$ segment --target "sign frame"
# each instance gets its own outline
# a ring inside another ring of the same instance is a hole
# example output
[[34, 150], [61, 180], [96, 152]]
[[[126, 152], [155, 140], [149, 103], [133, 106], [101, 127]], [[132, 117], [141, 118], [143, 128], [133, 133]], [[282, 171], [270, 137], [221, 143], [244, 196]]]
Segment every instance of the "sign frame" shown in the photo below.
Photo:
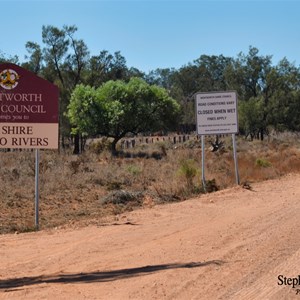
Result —
[[200, 92], [195, 94], [195, 109], [196, 117], [197, 135], [211, 135], [232, 134], [236, 134], [239, 132], [238, 123], [238, 118], [237, 93], [234, 91], [224, 91], [220, 92]]
[[17, 65], [10, 63], [0, 64], [0, 148], [21, 149], [58, 149], [59, 145], [59, 91], [57, 86], [29, 71]]

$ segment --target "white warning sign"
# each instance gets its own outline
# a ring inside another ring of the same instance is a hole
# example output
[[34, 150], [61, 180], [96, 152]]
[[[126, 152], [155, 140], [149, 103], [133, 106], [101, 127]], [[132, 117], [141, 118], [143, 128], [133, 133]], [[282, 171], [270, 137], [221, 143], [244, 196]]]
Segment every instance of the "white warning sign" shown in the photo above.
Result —
[[232, 91], [227, 92], [223, 92], [201, 93], [196, 94], [196, 109], [197, 131], [199, 135], [226, 134], [238, 133], [238, 124], [237, 101], [237, 97], [236, 92]]

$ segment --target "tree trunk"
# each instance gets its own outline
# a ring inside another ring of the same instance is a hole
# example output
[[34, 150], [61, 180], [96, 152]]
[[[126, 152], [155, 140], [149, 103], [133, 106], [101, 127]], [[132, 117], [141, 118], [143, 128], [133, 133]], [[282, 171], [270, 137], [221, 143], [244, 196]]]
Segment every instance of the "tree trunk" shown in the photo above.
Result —
[[81, 135], [80, 138], [80, 152], [83, 153], [85, 149], [86, 139], [86, 138]]
[[260, 138], [262, 142], [264, 139], [264, 130], [263, 127], [260, 131]]
[[116, 145], [119, 140], [118, 138], [114, 138], [113, 142], [112, 140], [111, 148], [111, 152], [112, 156], [115, 156], [113, 157], [117, 156], [117, 152]]
[[73, 154], [80, 154], [80, 138], [78, 133], [77, 133], [74, 138], [74, 147]]

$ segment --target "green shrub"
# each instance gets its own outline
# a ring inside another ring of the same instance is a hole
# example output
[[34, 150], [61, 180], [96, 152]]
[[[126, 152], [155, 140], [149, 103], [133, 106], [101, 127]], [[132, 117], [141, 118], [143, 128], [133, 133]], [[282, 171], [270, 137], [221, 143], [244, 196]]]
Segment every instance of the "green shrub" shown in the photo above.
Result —
[[191, 189], [193, 188], [193, 181], [196, 176], [198, 172], [198, 171], [195, 164], [196, 164], [194, 160], [192, 159], [187, 159], [185, 160], [181, 160], [180, 163], [179, 174], [185, 178], [187, 185], [188, 188]]
[[142, 171], [139, 167], [139, 166], [132, 164], [127, 167], [127, 171], [132, 175], [135, 176], [139, 176], [142, 172]]
[[257, 158], [259, 159], [256, 159], [255, 165], [261, 167], [266, 168], [271, 166], [272, 164], [268, 161], [267, 160], [262, 158]]

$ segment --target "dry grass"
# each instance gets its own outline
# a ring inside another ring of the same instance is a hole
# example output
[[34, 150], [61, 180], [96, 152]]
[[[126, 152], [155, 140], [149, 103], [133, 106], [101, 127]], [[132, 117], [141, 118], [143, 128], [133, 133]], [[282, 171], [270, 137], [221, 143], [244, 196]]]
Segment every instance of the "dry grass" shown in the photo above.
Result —
[[[168, 143], [159, 143], [155, 145], [142, 145], [130, 151], [131, 155], [124, 154], [122, 158], [112, 158], [108, 151], [102, 151], [99, 155], [91, 150], [86, 151], [83, 155], [59, 154], [53, 151], [41, 151], [40, 160], [40, 227], [45, 228], [75, 224], [104, 223], [107, 217], [140, 207], [150, 207], [158, 203], [183, 200], [203, 192], [201, 181], [201, 149], [199, 143], [195, 141], [188, 141], [183, 145], [175, 147]], [[0, 189], [0, 233], [27, 231], [34, 230], [34, 152], [0, 152], [0, 159], [1, 166], [0, 173], [1, 182]], [[251, 142], [238, 138], [238, 162], [241, 182], [253, 182], [275, 178], [291, 172], [300, 172], [300, 147], [295, 136], [289, 134], [285, 136], [277, 136], [266, 142], [255, 141]], [[206, 178], [212, 190], [228, 188], [235, 185], [235, 176], [231, 142], [230, 138], [226, 138], [224, 152], [210, 152], [208, 143], [206, 149], [206, 163], [205, 168]]]

